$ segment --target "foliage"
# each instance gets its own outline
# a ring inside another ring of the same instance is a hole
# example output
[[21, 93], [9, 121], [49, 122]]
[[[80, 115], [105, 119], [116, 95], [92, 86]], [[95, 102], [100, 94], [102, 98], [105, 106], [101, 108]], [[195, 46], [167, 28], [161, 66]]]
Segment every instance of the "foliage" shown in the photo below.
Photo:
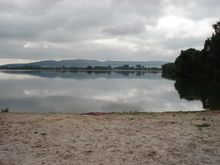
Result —
[[202, 64], [202, 59], [201, 52], [198, 50], [191, 48], [184, 51], [185, 50], [182, 50], [180, 56], [176, 59], [175, 63], [176, 69], [176, 73], [179, 75], [181, 75], [186, 76], [184, 75], [190, 76], [195, 73], [198, 74], [202, 72], [202, 67], [201, 62]]
[[176, 74], [176, 68], [175, 63], [169, 63], [162, 66], [163, 73], [162, 71], [162, 77], [164, 77], [170, 79], [174, 79], [174, 78]]
[[7, 108], [2, 108], [1, 111], [3, 113], [8, 113], [9, 112], [9, 108], [5, 107]]
[[[173, 65], [171, 70], [166, 65], [162, 67], [164, 73], [165, 71], [166, 75], [169, 74], [173, 75], [174, 72], [175, 76], [186, 77], [220, 77], [220, 22], [215, 23], [213, 26], [215, 32], [212, 36], [212, 37], [207, 39], [204, 44], [204, 48], [200, 51], [193, 48], [188, 49], [186, 50], [182, 50], [179, 57], [175, 60], [175, 67]], [[174, 71], [174, 67], [175, 69], [175, 73]]]

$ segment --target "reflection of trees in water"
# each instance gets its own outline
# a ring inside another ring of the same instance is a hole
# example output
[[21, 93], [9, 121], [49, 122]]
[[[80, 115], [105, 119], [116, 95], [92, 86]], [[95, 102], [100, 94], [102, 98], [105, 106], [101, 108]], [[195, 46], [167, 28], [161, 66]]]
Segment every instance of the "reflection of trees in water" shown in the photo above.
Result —
[[[49, 78], [55, 78], [60, 77], [60, 78], [79, 79], [86, 79], [105, 78], [126, 78], [124, 77], [131, 78], [147, 78], [160, 79], [160, 74], [161, 72], [157, 70], [143, 71], [109, 71], [105, 70], [91, 71], [93, 70], [85, 71], [76, 71], [78, 70], [72, 71], [74, 70], [68, 71], [57, 71], [31, 70], [6, 70], [0, 72], [4, 73], [17, 75], [15, 74], [25, 74], [29, 75], [34, 76]], [[159, 75], [155, 76], [153, 76], [157, 74]]]
[[220, 80], [213, 80], [195, 79], [177, 78], [176, 82], [175, 83], [175, 88], [178, 92], [180, 96], [180, 98], [183, 98], [187, 100], [201, 100], [205, 109], [209, 109], [213, 110], [218, 109], [220, 108]]

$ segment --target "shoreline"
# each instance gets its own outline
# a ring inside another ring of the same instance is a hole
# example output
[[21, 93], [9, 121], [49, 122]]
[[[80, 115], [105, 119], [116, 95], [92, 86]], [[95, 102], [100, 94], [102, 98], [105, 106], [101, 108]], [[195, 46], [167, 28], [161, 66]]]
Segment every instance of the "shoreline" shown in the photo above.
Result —
[[0, 116], [4, 114], [21, 114], [38, 115], [44, 115], [42, 114], [49, 115], [47, 114], [56, 115], [80, 115], [97, 116], [114, 115], [142, 115], [159, 114], [179, 114], [196, 113], [220, 113], [220, 110], [209, 110], [203, 109], [205, 110], [199, 110], [193, 111], [195, 110], [189, 111], [181, 111], [183, 110], [177, 111], [173, 111], [155, 112], [152, 111], [148, 112], [142, 112], [138, 111], [122, 112], [88, 112], [83, 113], [73, 112], [10, 112], [12, 111], [6, 112], [0, 112]]
[[166, 164], [207, 164], [214, 165], [220, 164], [220, 109], [213, 111], [178, 112], [122, 113], [86, 113], [82, 114], [62, 113], [16, 113], [12, 112], [6, 113], [0, 113], [0, 164], [21, 165], [59, 164], [82, 165], [86, 164], [89, 165], [122, 164], [126, 165], [147, 164], [157, 165]]
[[177, 111], [173, 111], [155, 112], [141, 112], [137, 111], [125, 112], [88, 112], [83, 113], [71, 112], [9, 112], [0, 112], [0, 117], [6, 115], [34, 115], [68, 115], [85, 116], [122, 116], [130, 115], [131, 116], [136, 116], [159, 115], [173, 115], [178, 114], [176, 115], [185, 114], [197, 114], [202, 115], [203, 113], [208, 114], [219, 114], [220, 116], [220, 110], [209, 110], [203, 109], [205, 110], [193, 111], [181, 111], [183, 110]]

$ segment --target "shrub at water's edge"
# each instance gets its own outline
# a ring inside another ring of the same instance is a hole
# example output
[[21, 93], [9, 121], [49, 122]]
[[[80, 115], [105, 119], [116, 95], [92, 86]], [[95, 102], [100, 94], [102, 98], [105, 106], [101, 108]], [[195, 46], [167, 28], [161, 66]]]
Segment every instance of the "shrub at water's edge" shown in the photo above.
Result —
[[1, 111], [3, 113], [8, 113], [9, 112], [9, 108], [7, 106], [6, 108], [2, 108]]
[[162, 77], [164, 77], [170, 79], [175, 79], [176, 73], [176, 68], [175, 63], [168, 63], [163, 65], [162, 66]]
[[204, 44], [204, 48], [200, 51], [193, 48], [188, 49], [186, 50], [182, 50], [179, 57], [178, 56], [174, 63], [172, 63], [166, 64], [162, 66], [163, 76], [168, 78], [183, 77], [213, 77], [215, 78], [220, 77], [220, 21], [213, 25], [215, 32], [212, 36], [212, 37], [207, 39]]

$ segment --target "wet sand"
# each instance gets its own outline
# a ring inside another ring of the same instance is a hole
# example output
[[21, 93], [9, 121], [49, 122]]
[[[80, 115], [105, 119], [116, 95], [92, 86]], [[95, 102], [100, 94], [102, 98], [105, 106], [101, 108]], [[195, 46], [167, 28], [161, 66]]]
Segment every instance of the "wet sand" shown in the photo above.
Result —
[[48, 165], [144, 165], [148, 164], [153, 165], [160, 165], [164, 164], [175, 165], [220, 165], [220, 111], [205, 111], [207, 112], [184, 113], [180, 112], [164, 113], [144, 113], [124, 114], [89, 114], [85, 115], [73, 114], [55, 114], [49, 113], [45, 114], [31, 113], [0, 113], [0, 165], [39, 165], [43, 164]]

